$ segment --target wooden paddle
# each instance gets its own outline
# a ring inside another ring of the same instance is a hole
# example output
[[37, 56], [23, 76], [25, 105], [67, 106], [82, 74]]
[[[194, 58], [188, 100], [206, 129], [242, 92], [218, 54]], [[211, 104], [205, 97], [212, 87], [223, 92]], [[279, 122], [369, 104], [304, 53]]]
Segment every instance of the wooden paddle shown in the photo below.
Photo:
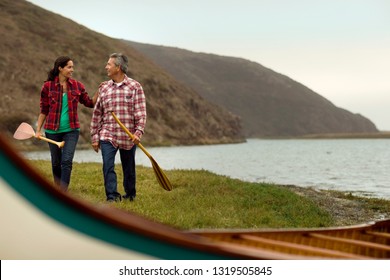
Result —
[[[137, 145], [145, 154], [150, 160], [151, 161], [154, 172], [161, 187], [168, 191], [172, 191], [172, 186], [169, 180], [163, 171], [159, 166], [157, 162], [154, 159], [143, 146], [141, 143], [137, 144]], [[131, 139], [135, 139], [132, 133], [125, 127], [117, 117], [114, 112], [111, 112], [115, 120]]]
[[60, 148], [61, 148], [64, 146], [65, 142], [66, 141], [58, 142], [55, 141], [42, 136], [36, 137], [36, 134], [32, 126], [27, 123], [23, 122], [24, 123], [21, 123], [15, 132], [13, 136], [16, 139], [20, 140], [24, 140], [28, 139], [32, 137], [35, 137], [39, 139], [56, 145]]

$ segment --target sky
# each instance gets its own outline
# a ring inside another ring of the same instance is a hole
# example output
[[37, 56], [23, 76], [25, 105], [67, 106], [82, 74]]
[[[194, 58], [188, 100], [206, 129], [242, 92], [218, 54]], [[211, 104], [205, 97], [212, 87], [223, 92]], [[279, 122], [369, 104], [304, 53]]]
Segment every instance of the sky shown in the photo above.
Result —
[[390, 131], [390, 0], [384, 0], [192, 0], [144, 0], [140, 1], [126, 0], [70, 0], [64, 1], [50, 0], [28, 0], [40, 7], [61, 15], [104, 35], [115, 38], [150, 44], [182, 48], [190, 51], [244, 58], [253, 61], [284, 75], [306, 86], [327, 99], [337, 106], [353, 113], [359, 113], [373, 121], [379, 130]]

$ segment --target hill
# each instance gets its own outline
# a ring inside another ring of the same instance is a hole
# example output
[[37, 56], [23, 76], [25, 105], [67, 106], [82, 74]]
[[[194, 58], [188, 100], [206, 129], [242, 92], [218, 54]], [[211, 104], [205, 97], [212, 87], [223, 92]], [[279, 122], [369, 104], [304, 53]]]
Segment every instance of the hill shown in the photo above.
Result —
[[[143, 143], [151, 145], [198, 144], [241, 142], [245, 140], [241, 132], [240, 119], [221, 107], [212, 105], [193, 90], [179, 82], [132, 47], [120, 40], [111, 38], [90, 30], [60, 15], [47, 11], [28, 2], [20, 0], [0, 0], [0, 32], [2, 36], [0, 47], [0, 90], [2, 97], [0, 101], [0, 130], [10, 137], [22, 120], [35, 125], [39, 112], [40, 89], [57, 56], [67, 55], [73, 58], [75, 66], [74, 78], [83, 82], [91, 97], [102, 81], [108, 80], [104, 68], [110, 54], [114, 52], [122, 52], [129, 57], [129, 76], [139, 81], [143, 85], [147, 101], [148, 119]], [[81, 125], [81, 144], [90, 142], [89, 127], [92, 110], [81, 105], [79, 109]]]
[[195, 90], [205, 98], [214, 104], [225, 107], [231, 112], [241, 117], [245, 137], [292, 137], [310, 134], [337, 133], [367, 133], [378, 132], [376, 126], [368, 119], [359, 114], [355, 114], [334, 105], [326, 99], [305, 86], [285, 76], [254, 62], [239, 58], [221, 56], [203, 53], [197, 53], [177, 48], [153, 45], [127, 41], [127, 43], [151, 59], [172, 75], [179, 81]]

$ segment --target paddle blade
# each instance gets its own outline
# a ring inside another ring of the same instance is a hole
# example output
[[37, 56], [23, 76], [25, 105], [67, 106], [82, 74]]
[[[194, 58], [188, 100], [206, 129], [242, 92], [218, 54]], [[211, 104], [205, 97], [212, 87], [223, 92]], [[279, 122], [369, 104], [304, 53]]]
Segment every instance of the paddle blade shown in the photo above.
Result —
[[[140, 142], [138, 145], [141, 149], [151, 161], [154, 172], [159, 183], [165, 190], [170, 191], [172, 190], [172, 186], [169, 180], [157, 163], [153, 158], [147, 151]], [[121, 122], [117, 117], [114, 112], [111, 112], [111, 113], [115, 120], [120, 126], [128, 135], [132, 140], [134, 137], [128, 129]]]
[[150, 158], [154, 172], [158, 181], [162, 188], [168, 191], [170, 191], [172, 190], [172, 186], [168, 178], [163, 171], [159, 166], [155, 160], [151, 157]]
[[28, 139], [34, 136], [35, 134], [35, 132], [31, 125], [27, 124], [29, 123], [22, 122], [24, 123], [21, 123], [15, 132], [13, 136], [15, 139], [22, 140]]

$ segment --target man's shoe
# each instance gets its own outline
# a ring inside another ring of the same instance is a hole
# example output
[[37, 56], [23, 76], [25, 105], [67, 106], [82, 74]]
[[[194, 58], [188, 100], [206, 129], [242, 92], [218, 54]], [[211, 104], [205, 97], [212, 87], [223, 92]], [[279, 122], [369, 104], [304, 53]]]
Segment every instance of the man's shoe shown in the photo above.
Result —
[[126, 194], [122, 196], [124, 200], [129, 199], [129, 201], [134, 201], [135, 197], [136, 196], [132, 196], [130, 195]]
[[107, 202], [111, 203], [114, 202], [119, 202], [123, 199], [122, 198], [121, 196], [116, 196], [115, 198], [109, 197], [111, 198], [107, 198]]

